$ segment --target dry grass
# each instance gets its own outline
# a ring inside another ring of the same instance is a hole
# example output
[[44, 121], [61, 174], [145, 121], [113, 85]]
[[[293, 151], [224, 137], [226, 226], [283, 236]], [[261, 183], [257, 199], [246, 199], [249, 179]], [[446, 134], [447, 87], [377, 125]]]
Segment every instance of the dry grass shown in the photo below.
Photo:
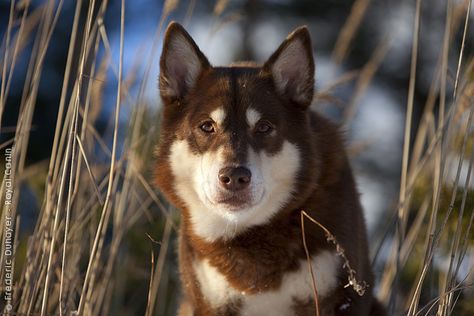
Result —
[[[134, 70], [125, 76], [123, 71], [124, 21], [127, 12], [124, 0], [121, 3], [119, 63], [114, 64], [104, 21], [108, 1], [77, 1], [64, 74], [50, 162], [27, 166], [26, 161], [33, 114], [36, 106], [40, 79], [51, 38], [62, 9], [63, 1], [48, 0], [32, 11], [29, 1], [12, 1], [7, 28], [1, 47], [0, 124], [20, 55], [33, 40], [14, 136], [0, 147], [14, 149], [12, 165], [13, 195], [11, 214], [16, 220], [13, 311], [21, 315], [125, 315], [138, 311], [122, 310], [122, 304], [134, 290], [134, 284], [127, 279], [127, 266], [137, 264], [126, 254], [134, 251], [133, 235], [139, 230], [139, 238], [147, 244], [144, 270], [137, 268], [140, 279], [149, 281], [142, 312], [147, 315], [168, 315], [175, 291], [171, 275], [174, 267], [171, 248], [177, 225], [175, 213], [152, 187], [147, 173], [154, 141], [159, 132], [155, 122], [159, 119], [145, 104], [144, 92], [148, 81], [157, 77], [150, 69], [158, 49], [163, 28], [172, 12], [180, 5], [187, 5], [185, 24], [191, 20], [196, 2], [166, 1], [149, 56], [137, 56], [137, 62], [146, 64], [144, 76], [138, 81]], [[427, 315], [450, 315], [457, 305], [472, 299], [473, 264], [467, 274], [461, 274], [461, 265], [473, 253], [472, 226], [474, 215], [471, 174], [474, 157], [472, 130], [474, 86], [474, 59], [464, 53], [471, 1], [458, 4], [448, 0], [444, 43], [440, 50], [438, 66], [433, 77], [431, 90], [418, 127], [414, 131], [412, 124], [418, 50], [429, 48], [419, 46], [418, 28], [422, 1], [418, 0], [415, 19], [410, 79], [407, 83], [408, 91], [400, 195], [386, 232], [379, 242], [379, 249], [389, 253], [387, 258], [377, 257], [375, 266], [383, 266], [377, 289], [378, 296], [389, 308], [390, 314]], [[374, 76], [393, 44], [390, 39], [380, 43], [364, 67], [346, 74], [317, 95], [318, 99], [335, 100], [345, 107], [344, 124], [350, 125], [362, 97], [372, 83]], [[22, 182], [33, 186], [39, 177], [42, 195], [34, 231], [25, 237], [20, 237], [18, 207]], [[357, 0], [334, 50], [334, 60], [341, 64], [350, 52], [351, 44], [370, 4], [368, 0]], [[103, 89], [106, 81], [116, 83], [116, 96], [113, 119], [105, 134], [97, 132], [95, 123], [103, 106]], [[213, 33], [220, 26], [235, 21], [235, 14], [223, 15], [229, 1], [215, 1]], [[342, 104], [330, 94], [335, 87], [356, 80], [356, 89], [348, 105]], [[463, 34], [461, 50], [453, 53], [450, 45], [459, 31]], [[131, 112], [129, 127], [119, 125], [119, 114], [124, 111]], [[450, 53], [458, 55], [456, 72], [448, 69]], [[5, 204], [5, 180], [0, 189], [4, 215], [8, 213]], [[129, 95], [129, 88], [136, 83], [140, 88], [136, 98]], [[454, 183], [445, 181], [450, 170], [457, 170]], [[5, 215], [0, 218], [0, 233], [5, 239]], [[145, 229], [152, 229], [150, 223], [157, 223], [153, 234], [148, 239]], [[123, 146], [119, 146], [119, 134], [126, 134]], [[356, 287], [362, 283], [354, 278], [351, 285]], [[1, 279], [5, 279], [6, 272], [2, 264]], [[445, 258], [446, 264], [439, 264], [439, 257]], [[455, 73], [455, 78], [450, 82], [449, 73]], [[3, 263], [6, 258], [3, 250], [0, 258]], [[461, 173], [463, 164], [469, 172]]]
[[313, 270], [310, 254], [307, 245], [305, 230], [305, 219], [309, 220], [324, 232], [327, 242], [333, 246], [336, 253], [342, 260], [342, 267], [345, 273], [347, 273], [347, 279], [348, 283], [343, 288], [351, 287], [359, 296], [363, 296], [369, 286], [364, 280], [357, 280], [356, 276], [357, 272], [351, 266], [350, 262], [345, 254], [345, 250], [337, 240], [337, 237], [329, 231], [326, 227], [309, 215], [304, 210], [300, 210], [300, 218], [302, 238], [304, 248], [308, 265], [308, 269], [310, 273], [312, 282], [313, 294], [316, 313], [316, 316], [320, 315], [318, 294], [316, 284], [316, 277]]
[[[108, 3], [89, 1], [87, 11], [84, 16], [82, 1], [77, 1], [61, 95], [51, 159], [46, 171], [44, 196], [36, 226], [26, 245], [26, 255], [21, 266], [17, 267], [14, 296], [14, 309], [18, 314], [65, 315], [75, 312], [82, 315], [99, 315], [107, 312], [114, 287], [113, 277], [117, 261], [124, 256], [119, 252], [123, 239], [132, 226], [143, 216], [150, 217], [149, 211], [153, 204], [162, 209], [171, 224], [171, 216], [151, 189], [151, 185], [142, 174], [146, 163], [142, 157], [150, 157], [151, 141], [157, 134], [156, 128], [145, 132], [139, 128], [147, 112], [139, 94], [139, 100], [132, 100], [126, 91], [131, 83], [122, 74], [125, 4], [123, 0], [120, 23], [120, 60], [118, 67], [110, 63], [111, 52], [105, 28], [102, 22]], [[2, 82], [1, 107], [3, 111], [18, 51], [31, 36], [35, 36], [35, 48], [31, 56], [29, 71], [26, 79], [15, 136], [12, 143], [14, 149], [15, 191], [19, 193], [22, 175], [28, 172], [24, 167], [32, 114], [35, 108], [35, 99], [45, 54], [62, 4], [50, 0], [30, 14], [25, 10], [14, 42], [7, 39], [2, 57], [2, 78], [10, 78]], [[110, 68], [115, 70], [117, 86], [112, 142], [112, 149], [95, 129], [94, 124], [102, 106], [103, 80], [112, 80], [102, 75]], [[119, 114], [125, 102], [135, 106], [131, 132], [122, 153], [118, 153]], [[30, 23], [36, 23], [40, 30], [35, 34], [24, 34], [24, 30], [34, 31]], [[98, 60], [98, 48], [106, 49], [102, 60]], [[167, 16], [163, 15], [157, 34], [161, 31]], [[12, 210], [16, 211], [18, 203], [17, 193]], [[168, 14], [173, 10], [173, 4], [169, 1]], [[13, 1], [10, 21], [14, 19]], [[12, 33], [11, 21], [6, 34]], [[94, 148], [98, 143], [102, 150], [98, 151]], [[102, 162], [105, 155], [110, 163]], [[155, 295], [158, 290], [154, 282]], [[80, 50], [75, 49], [79, 43]], [[170, 224], [165, 227], [176, 227]]]

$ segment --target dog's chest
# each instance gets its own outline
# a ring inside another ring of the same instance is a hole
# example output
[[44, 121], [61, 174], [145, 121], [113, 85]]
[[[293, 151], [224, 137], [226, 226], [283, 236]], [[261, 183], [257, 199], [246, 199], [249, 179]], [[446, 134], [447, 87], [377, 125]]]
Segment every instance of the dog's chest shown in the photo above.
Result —
[[[209, 264], [207, 259], [200, 261], [196, 261], [193, 268], [203, 296], [206, 301], [213, 309], [217, 310], [221, 309], [230, 304], [238, 307], [238, 314], [249, 316], [270, 314], [268, 315], [295, 315], [295, 307], [299, 304], [309, 304], [314, 296], [313, 285], [308, 263], [307, 261], [302, 260], [299, 267], [296, 271], [288, 272], [282, 276], [280, 288], [267, 291], [263, 291], [256, 294], [250, 294], [239, 291], [233, 287], [227, 280], [226, 276], [220, 273], [218, 269]], [[318, 295], [320, 299], [325, 297], [333, 291], [337, 285], [339, 267], [340, 259], [332, 252], [324, 251], [312, 257], [311, 264], [315, 278]]]

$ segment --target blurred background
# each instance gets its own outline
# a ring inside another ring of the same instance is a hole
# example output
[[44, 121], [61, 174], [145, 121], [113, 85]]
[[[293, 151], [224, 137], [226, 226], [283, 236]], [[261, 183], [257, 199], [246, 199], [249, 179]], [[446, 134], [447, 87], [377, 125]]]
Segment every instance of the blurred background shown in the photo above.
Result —
[[[474, 228], [474, 191], [471, 177], [474, 143], [472, 124], [474, 77], [472, 10], [470, 0], [307, 0], [125, 1], [0, 0], [0, 124], [1, 172], [5, 174], [5, 149], [13, 147], [12, 163], [14, 195], [11, 209], [6, 204], [6, 180], [2, 185], [2, 249], [6, 248], [6, 213], [15, 217], [13, 313], [54, 315], [74, 313], [90, 315], [175, 315], [179, 293], [175, 249], [179, 212], [173, 209], [153, 186], [153, 148], [158, 138], [161, 106], [157, 85], [162, 39], [167, 24], [173, 19], [183, 24], [213, 65], [223, 65], [240, 60], [264, 62], [294, 28], [306, 24], [311, 31], [316, 65], [316, 93], [313, 108], [339, 123], [345, 134], [348, 151], [355, 172], [370, 236], [371, 255], [377, 280], [374, 291], [387, 306], [390, 315], [474, 315]], [[2, 251], [1, 280], [5, 280], [7, 255]], [[0, 306], [7, 313], [7, 301], [1, 301]], [[3, 281], [3, 295], [8, 292]]]

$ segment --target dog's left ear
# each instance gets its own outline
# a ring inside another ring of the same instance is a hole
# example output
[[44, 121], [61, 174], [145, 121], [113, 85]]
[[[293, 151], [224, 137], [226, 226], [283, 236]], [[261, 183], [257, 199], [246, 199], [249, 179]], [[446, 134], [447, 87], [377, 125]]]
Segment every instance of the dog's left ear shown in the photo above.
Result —
[[311, 103], [314, 92], [314, 64], [311, 41], [309, 32], [306, 26], [302, 26], [293, 31], [273, 54], [263, 66], [263, 71], [271, 73], [273, 78], [276, 89], [283, 96], [303, 107], [308, 107]]
[[200, 73], [211, 66], [207, 59], [191, 37], [181, 25], [175, 22], [171, 22], [166, 31], [160, 63], [160, 75], [159, 79], [160, 93], [163, 98], [178, 99], [183, 98], [186, 94], [194, 85]]

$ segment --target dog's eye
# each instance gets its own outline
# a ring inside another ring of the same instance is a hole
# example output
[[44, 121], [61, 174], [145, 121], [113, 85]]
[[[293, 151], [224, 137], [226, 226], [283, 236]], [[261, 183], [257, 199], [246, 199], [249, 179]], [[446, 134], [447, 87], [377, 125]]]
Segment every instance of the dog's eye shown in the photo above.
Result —
[[200, 128], [203, 132], [208, 133], [214, 133], [215, 131], [213, 123], [209, 121], [205, 122], [200, 125]]
[[258, 123], [255, 129], [256, 132], [261, 134], [265, 134], [269, 133], [273, 130], [273, 126], [268, 122], [264, 121], [262, 121]]

